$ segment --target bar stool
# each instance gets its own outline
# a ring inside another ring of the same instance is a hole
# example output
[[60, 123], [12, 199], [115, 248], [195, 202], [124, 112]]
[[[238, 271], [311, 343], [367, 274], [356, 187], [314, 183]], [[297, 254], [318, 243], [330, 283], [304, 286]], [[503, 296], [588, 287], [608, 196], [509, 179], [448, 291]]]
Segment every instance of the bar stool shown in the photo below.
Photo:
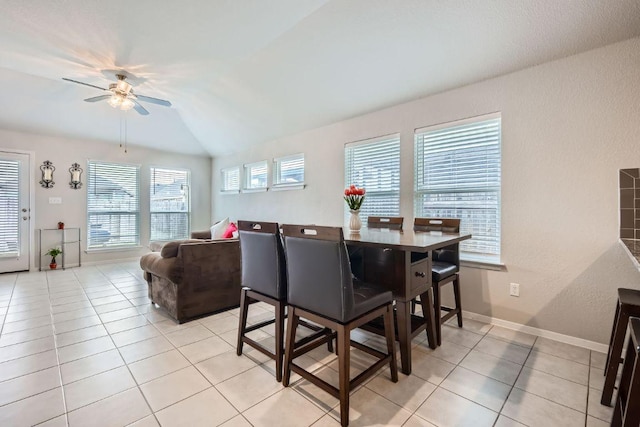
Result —
[[[373, 375], [388, 362], [390, 368], [392, 381], [398, 381], [395, 347], [395, 335], [393, 323], [393, 304], [392, 293], [352, 278], [347, 250], [341, 228], [297, 225], [283, 225], [288, 271], [288, 297], [289, 311], [283, 385], [289, 386], [291, 371], [295, 372], [340, 400], [341, 426], [347, 426], [349, 421], [349, 395], [351, 390]], [[337, 340], [339, 375], [339, 389], [295, 364], [295, 358], [323, 344], [323, 339], [293, 348], [297, 326], [301, 317], [331, 329], [337, 332]], [[387, 354], [350, 340], [350, 331], [369, 321], [384, 316], [387, 347]], [[380, 360], [350, 381], [350, 345], [374, 356]]]
[[[276, 361], [276, 381], [282, 381], [282, 371], [284, 351], [284, 333], [285, 309], [287, 302], [287, 283], [285, 255], [278, 224], [270, 222], [244, 221], [238, 221], [241, 256], [241, 275], [242, 285], [240, 307], [240, 318], [236, 352], [238, 356], [242, 354], [243, 344], [247, 344]], [[250, 303], [257, 301], [262, 301], [275, 307], [275, 319], [267, 320], [247, 327], [247, 317]], [[247, 333], [275, 323], [275, 354], [245, 334]], [[331, 331], [306, 323], [303, 325], [317, 332], [310, 337], [306, 337], [305, 340], [313, 339], [318, 336], [330, 334]], [[328, 351], [333, 351], [332, 341], [328, 341]]]
[[605, 380], [601, 400], [601, 404], [610, 406], [612, 397], [619, 365], [621, 361], [622, 349], [628, 323], [630, 317], [640, 317], [640, 290], [620, 288], [618, 290], [618, 300], [612, 330], [605, 368]]
[[[462, 311], [459, 280], [460, 259], [459, 254], [459, 244], [455, 244], [435, 251], [433, 251], [432, 276], [433, 288], [435, 327], [437, 340], [437, 345], [441, 345], [442, 341], [442, 324], [454, 316], [457, 316], [457, 322], [459, 327], [463, 327]], [[445, 233], [459, 233], [460, 223], [460, 219], [454, 218], [414, 218], [414, 231], [420, 231], [424, 232], [439, 231]], [[454, 295], [455, 307], [441, 306], [441, 286], [452, 282]], [[416, 301], [412, 300], [412, 312], [415, 312], [415, 307]], [[424, 254], [412, 254], [412, 258], [418, 258]], [[447, 313], [443, 316], [440, 314], [443, 310]]]
[[633, 317], [629, 321], [630, 338], [628, 342], [627, 351], [624, 361], [621, 380], [611, 423], [611, 426], [635, 427], [640, 425], [640, 406], [638, 402], [640, 399], [640, 366], [638, 355], [640, 352], [640, 319]]

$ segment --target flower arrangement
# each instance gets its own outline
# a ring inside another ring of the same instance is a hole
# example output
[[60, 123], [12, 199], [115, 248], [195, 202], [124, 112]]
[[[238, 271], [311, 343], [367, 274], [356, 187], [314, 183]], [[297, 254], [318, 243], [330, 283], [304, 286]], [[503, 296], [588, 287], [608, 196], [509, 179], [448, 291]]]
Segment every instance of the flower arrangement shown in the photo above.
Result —
[[355, 211], [359, 210], [364, 200], [366, 191], [364, 188], [358, 188], [354, 185], [350, 185], [350, 188], [345, 189], [344, 194], [344, 199], [348, 206], [350, 210]]

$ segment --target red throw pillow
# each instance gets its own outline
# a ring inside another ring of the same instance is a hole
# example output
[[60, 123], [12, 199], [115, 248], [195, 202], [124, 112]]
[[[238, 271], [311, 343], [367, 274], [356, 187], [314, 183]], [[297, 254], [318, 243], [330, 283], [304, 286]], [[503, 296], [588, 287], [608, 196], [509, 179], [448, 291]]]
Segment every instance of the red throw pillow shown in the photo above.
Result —
[[237, 231], [237, 226], [234, 224], [236, 223], [230, 223], [226, 230], [225, 231], [222, 236], [222, 238], [232, 238], [235, 231]]

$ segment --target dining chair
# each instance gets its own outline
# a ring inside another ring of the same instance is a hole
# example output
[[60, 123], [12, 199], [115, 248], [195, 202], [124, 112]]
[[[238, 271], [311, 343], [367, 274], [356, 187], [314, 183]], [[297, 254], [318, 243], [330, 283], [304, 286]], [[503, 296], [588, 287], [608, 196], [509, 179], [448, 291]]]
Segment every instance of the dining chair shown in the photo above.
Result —
[[397, 230], [402, 230], [404, 217], [390, 217], [372, 216], [367, 217], [367, 227], [370, 228], [384, 229]]
[[620, 364], [626, 332], [631, 317], [640, 317], [640, 290], [625, 288], [618, 288], [618, 297], [607, 356], [604, 373], [605, 377], [601, 399], [601, 404], [606, 405], [610, 405]]
[[[433, 302], [437, 345], [441, 345], [442, 339], [442, 324], [454, 316], [457, 316], [458, 327], [463, 327], [462, 310], [459, 281], [460, 260], [458, 243], [433, 251], [432, 272]], [[436, 231], [446, 233], [459, 233], [460, 225], [460, 219], [454, 218], [414, 218], [414, 231], [427, 232]], [[453, 284], [455, 307], [441, 306], [441, 287], [449, 283]], [[416, 259], [427, 255], [413, 253], [412, 258]], [[412, 312], [415, 312], [416, 301], [412, 300]], [[443, 310], [446, 314], [442, 315]]]
[[[347, 426], [349, 422], [349, 397], [351, 390], [375, 374], [382, 367], [388, 363], [393, 383], [398, 381], [395, 346], [395, 333], [393, 323], [393, 301], [391, 292], [356, 279], [352, 275], [342, 229], [338, 227], [283, 225], [288, 275], [288, 302], [289, 312], [285, 356], [283, 386], [289, 386], [291, 370], [340, 400], [341, 426]], [[295, 359], [322, 344], [326, 337], [294, 348], [297, 327], [301, 317], [335, 331], [337, 336], [338, 369], [339, 383], [337, 388], [296, 364]], [[387, 354], [349, 339], [350, 331], [380, 316], [384, 319]], [[379, 359], [374, 364], [353, 379], [350, 379], [350, 350], [352, 346]]]
[[[277, 223], [252, 221], [238, 221], [241, 258], [241, 281], [242, 285], [240, 303], [240, 318], [238, 332], [236, 352], [238, 356], [242, 354], [243, 344], [247, 344], [266, 355], [275, 361], [276, 380], [281, 382], [284, 351], [284, 334], [285, 310], [287, 302], [287, 278], [285, 254], [279, 227]], [[263, 321], [253, 325], [247, 326], [247, 320], [250, 304], [259, 301], [274, 306], [275, 318]], [[246, 335], [251, 332], [275, 323], [275, 352], [271, 351]], [[304, 324], [319, 335], [325, 335], [331, 332], [313, 325]], [[328, 342], [329, 351], [333, 351], [332, 341]]]
[[640, 361], [639, 357], [640, 351], [640, 319], [636, 317], [629, 318], [629, 330], [630, 334], [619, 387], [611, 422], [611, 427], [635, 427], [640, 425], [640, 405], [637, 404], [640, 399]]

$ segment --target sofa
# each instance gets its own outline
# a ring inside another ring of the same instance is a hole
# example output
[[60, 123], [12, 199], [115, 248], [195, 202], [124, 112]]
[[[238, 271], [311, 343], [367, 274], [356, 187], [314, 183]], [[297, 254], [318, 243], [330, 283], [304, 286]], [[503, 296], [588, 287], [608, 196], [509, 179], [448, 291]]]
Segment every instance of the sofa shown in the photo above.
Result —
[[151, 301], [163, 308], [179, 323], [221, 310], [239, 306], [240, 298], [240, 254], [239, 241], [235, 239], [211, 240], [203, 240], [211, 237], [209, 231], [191, 233], [196, 239], [169, 242], [162, 245], [150, 245], [156, 251], [143, 255], [140, 261], [140, 265], [144, 272], [144, 276], [148, 284], [148, 294]]

